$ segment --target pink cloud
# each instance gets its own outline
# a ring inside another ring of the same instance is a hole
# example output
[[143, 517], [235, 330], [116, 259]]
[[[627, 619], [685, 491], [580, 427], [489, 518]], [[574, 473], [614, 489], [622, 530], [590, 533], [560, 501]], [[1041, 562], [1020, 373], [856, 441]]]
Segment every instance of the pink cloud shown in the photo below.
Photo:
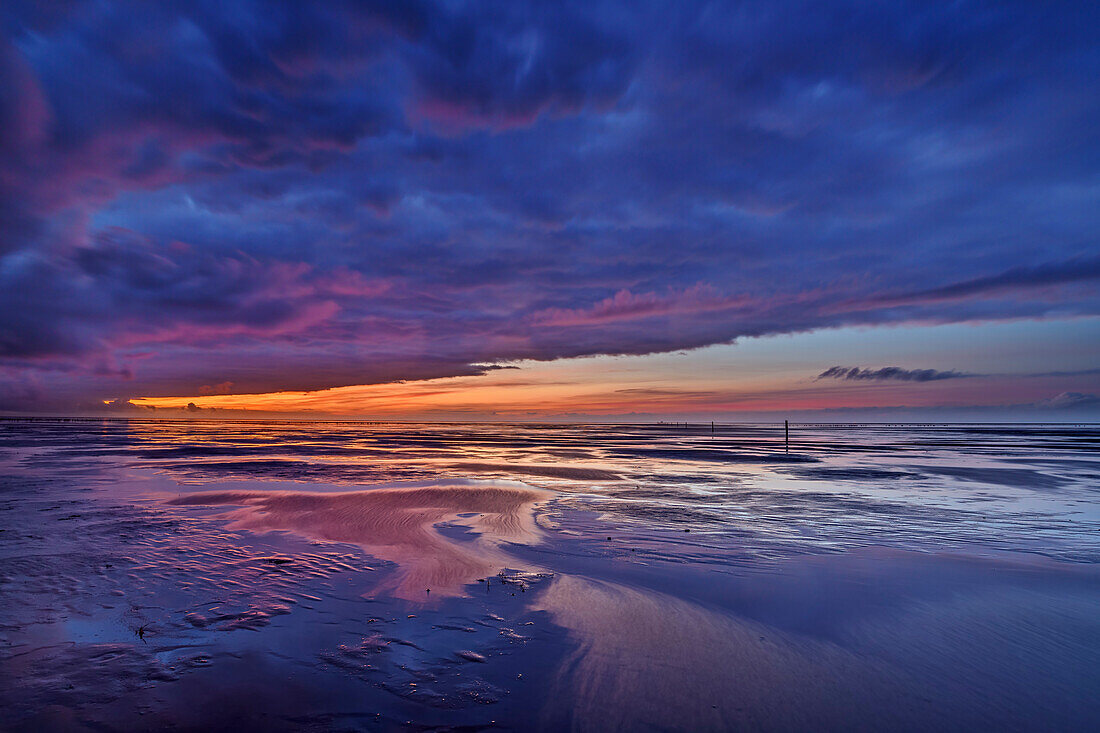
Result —
[[390, 291], [393, 285], [390, 281], [379, 278], [367, 278], [360, 273], [345, 267], [339, 267], [327, 273], [313, 278], [312, 282], [317, 292], [323, 294], [334, 297], [372, 297], [381, 295]]
[[745, 295], [729, 296], [721, 294], [711, 286], [701, 283], [683, 290], [670, 290], [664, 295], [651, 292], [635, 294], [624, 289], [586, 309], [548, 309], [536, 314], [535, 320], [542, 325], [559, 326], [579, 326], [621, 321], [628, 321], [660, 316], [700, 313], [747, 307], [756, 303], [752, 297]]
[[544, 106], [519, 112], [482, 112], [471, 105], [432, 98], [426, 98], [418, 101], [406, 111], [413, 124], [428, 126], [437, 133], [458, 136], [473, 130], [485, 129], [495, 132], [501, 132], [531, 126], [544, 113]]

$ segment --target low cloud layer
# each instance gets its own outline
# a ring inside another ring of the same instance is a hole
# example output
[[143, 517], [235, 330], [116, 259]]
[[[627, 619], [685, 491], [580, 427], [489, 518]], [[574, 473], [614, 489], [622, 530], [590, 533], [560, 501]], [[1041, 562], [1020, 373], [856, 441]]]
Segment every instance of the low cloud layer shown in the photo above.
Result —
[[1051, 398], [1036, 403], [1035, 406], [1039, 408], [1068, 409], [1067, 410], [1095, 408], [1100, 408], [1100, 396], [1090, 393], [1068, 392], [1063, 392]]
[[853, 381], [884, 381], [929, 382], [950, 379], [973, 377], [978, 375], [951, 370], [945, 371], [930, 369], [906, 369], [898, 367], [885, 367], [877, 369], [870, 369], [855, 367], [833, 366], [817, 376], [817, 380], [826, 379], [833, 379]]
[[60, 409], [119, 397], [289, 390], [483, 373], [486, 365], [508, 360], [673, 351], [757, 336], [845, 326], [1100, 315], [1100, 263], [1095, 252], [1100, 210], [1095, 179], [1100, 121], [1095, 9], [1075, 2], [761, 3], [748, 6], [705, 2], [226, 2], [153, 3], [107, 0], [46, 3], [12, 0], [0, 7], [0, 409]]

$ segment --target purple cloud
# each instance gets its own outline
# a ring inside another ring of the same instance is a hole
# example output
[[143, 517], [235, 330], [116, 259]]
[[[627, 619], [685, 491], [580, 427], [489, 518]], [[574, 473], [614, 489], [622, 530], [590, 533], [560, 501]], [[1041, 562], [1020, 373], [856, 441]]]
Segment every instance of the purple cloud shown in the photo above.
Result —
[[836, 326], [1100, 315], [1095, 235], [1100, 226], [1094, 179], [1100, 150], [1095, 7], [1078, 3], [1024, 3], [816, 4], [790, 0], [746, 10], [720, 4], [343, 2], [37, 3], [12, 0], [0, 12], [0, 404], [8, 409], [81, 404], [124, 396], [192, 394], [230, 382], [235, 393], [480, 373], [493, 362], [601, 354], [642, 354]]

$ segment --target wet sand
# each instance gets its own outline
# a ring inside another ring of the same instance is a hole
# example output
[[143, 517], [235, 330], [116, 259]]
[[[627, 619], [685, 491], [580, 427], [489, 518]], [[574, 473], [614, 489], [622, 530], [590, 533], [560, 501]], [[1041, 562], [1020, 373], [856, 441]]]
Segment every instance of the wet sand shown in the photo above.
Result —
[[550, 730], [1090, 730], [1100, 722], [1100, 524], [1096, 430], [985, 428], [804, 431], [794, 457], [777, 451], [775, 429], [738, 427], [716, 435], [668, 428], [594, 427], [218, 425], [121, 423], [0, 425], [0, 730], [419, 730], [440, 728]]
[[[435, 597], [465, 595], [465, 586], [497, 573], [500, 568], [517, 563], [499, 548], [505, 543], [533, 543], [539, 540], [534, 521], [533, 506], [554, 496], [551, 492], [525, 488], [493, 486], [436, 486], [432, 487], [331, 493], [237, 491], [200, 493], [168, 501], [173, 505], [241, 505], [245, 508], [229, 512], [230, 528], [261, 532], [288, 530], [313, 540], [354, 543], [372, 557], [396, 564], [397, 570], [391, 583], [375, 588], [373, 592], [424, 603]], [[462, 542], [445, 537], [433, 528], [441, 523], [465, 527], [478, 535], [475, 541]]]

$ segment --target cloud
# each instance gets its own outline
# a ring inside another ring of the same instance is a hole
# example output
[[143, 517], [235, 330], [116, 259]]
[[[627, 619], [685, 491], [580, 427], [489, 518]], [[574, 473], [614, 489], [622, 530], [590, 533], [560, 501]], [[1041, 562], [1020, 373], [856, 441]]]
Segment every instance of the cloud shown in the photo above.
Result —
[[34, 252], [0, 273], [0, 303], [7, 314], [0, 338], [0, 359], [37, 359], [70, 355], [100, 355], [113, 357], [114, 350], [136, 344], [172, 343], [176, 344], [217, 343], [233, 337], [279, 337], [311, 328], [333, 316], [338, 309], [327, 282], [314, 282], [309, 264], [259, 259], [243, 252], [215, 253], [172, 242], [166, 246], [128, 230], [115, 228], [99, 231], [89, 242], [70, 247], [64, 259]]
[[1010, 292], [1100, 280], [1100, 257], [1078, 257], [1062, 262], [1050, 262], [1032, 266], [1014, 267], [993, 275], [977, 278], [932, 289], [886, 298], [899, 303], [923, 301], [953, 300], [993, 293]]
[[1035, 406], [1039, 408], [1066, 409], [1091, 408], [1100, 407], [1100, 396], [1091, 393], [1069, 392], [1063, 392], [1051, 398], [1037, 402]]
[[616, 321], [629, 321], [660, 316], [683, 315], [743, 308], [750, 305], [746, 298], [734, 296], [722, 296], [715, 289], [704, 284], [699, 284], [681, 291], [671, 291], [663, 296], [653, 292], [636, 294], [624, 289], [586, 309], [549, 309], [534, 316], [535, 320], [554, 326], [570, 326], [591, 325]]
[[905, 369], [898, 367], [887, 367], [876, 369], [864, 369], [857, 367], [834, 366], [817, 375], [816, 379], [835, 379], [851, 381], [891, 381], [928, 382], [979, 376], [975, 374], [961, 372], [953, 370], [943, 371], [932, 369]]
[[217, 408], [203, 408], [192, 402], [183, 407], [158, 407], [151, 405], [137, 404], [126, 398], [117, 398], [112, 400], [78, 406], [78, 411], [88, 413], [108, 413], [132, 417], [145, 417], [187, 414], [195, 414], [200, 412], [211, 413], [217, 412]]
[[777, 2], [746, 8], [718, 3], [360, 2], [12, 2], [0, 10], [0, 400], [27, 408], [102, 401], [118, 395], [189, 394], [230, 381], [235, 394], [483, 373], [489, 363], [601, 354], [643, 354], [830, 327], [918, 322], [950, 323], [1099, 315], [1094, 131], [1100, 128], [1093, 10], [1085, 3], [953, 3]]
[[543, 114], [560, 115], [575, 114], [587, 108], [608, 109], [627, 90], [642, 54], [627, 28], [601, 18], [601, 4], [546, 4], [535, 10], [528, 4], [503, 2], [472, 5], [446, 12], [436, 8], [430, 15], [421, 43], [408, 55], [416, 80], [416, 94], [411, 107], [413, 123], [425, 122], [450, 134], [473, 128], [505, 129], [531, 125]]
[[234, 383], [231, 381], [227, 381], [214, 385], [204, 385], [199, 387], [198, 393], [202, 395], [231, 394]]
[[96, 404], [85, 406], [82, 409], [94, 412], [104, 412], [126, 414], [130, 415], [139, 414], [143, 414], [150, 415], [156, 411], [157, 407], [135, 404], [127, 399], [117, 398], [116, 399]]

